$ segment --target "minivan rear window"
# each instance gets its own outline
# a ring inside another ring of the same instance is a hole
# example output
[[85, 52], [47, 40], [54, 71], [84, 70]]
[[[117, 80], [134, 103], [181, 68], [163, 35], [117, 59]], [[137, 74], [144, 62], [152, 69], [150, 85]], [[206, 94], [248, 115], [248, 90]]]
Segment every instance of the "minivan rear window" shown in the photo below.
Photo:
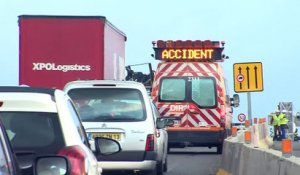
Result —
[[146, 119], [145, 105], [144, 102], [143, 97], [140, 91], [136, 89], [122, 88], [80, 88], [76, 89], [73, 89], [68, 92], [69, 95], [75, 103], [80, 116], [83, 122], [118, 122], [125, 121], [127, 122], [142, 121]]
[[11, 144], [14, 152], [17, 158], [19, 166], [22, 170], [22, 174], [33, 174], [32, 163], [37, 156], [46, 155], [54, 155], [61, 149], [65, 147], [65, 143], [62, 132], [61, 127], [57, 113], [39, 112], [21, 112], [0, 112], [0, 118], [4, 125]]
[[0, 112], [0, 117], [5, 127], [10, 141], [15, 152], [18, 154], [18, 152], [22, 152], [23, 155], [27, 151], [30, 153], [34, 152], [35, 153], [55, 153], [61, 148], [65, 145], [58, 117], [56, 113], [38, 112]]

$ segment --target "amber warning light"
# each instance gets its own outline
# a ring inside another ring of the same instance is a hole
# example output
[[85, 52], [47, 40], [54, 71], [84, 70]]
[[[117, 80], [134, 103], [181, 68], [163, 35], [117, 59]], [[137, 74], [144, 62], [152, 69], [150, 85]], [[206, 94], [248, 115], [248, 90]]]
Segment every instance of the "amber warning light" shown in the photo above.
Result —
[[210, 40], [202, 41], [180, 41], [182, 40], [174, 41], [164, 41], [158, 40], [157, 42], [153, 42], [155, 54], [155, 59], [159, 60], [168, 61], [196, 61], [200, 62], [207, 61], [223, 61], [223, 57], [222, 52], [224, 48], [220, 45], [220, 42], [216, 41], [208, 41]]

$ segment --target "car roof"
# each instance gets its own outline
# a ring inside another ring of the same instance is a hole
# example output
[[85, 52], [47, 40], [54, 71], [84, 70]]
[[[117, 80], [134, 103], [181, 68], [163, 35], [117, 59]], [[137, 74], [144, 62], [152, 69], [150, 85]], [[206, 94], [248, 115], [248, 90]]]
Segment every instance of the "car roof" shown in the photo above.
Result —
[[74, 88], [80, 88], [95, 87], [95, 88], [100, 86], [103, 87], [114, 87], [131, 88], [139, 88], [143, 87], [144, 89], [144, 85], [141, 83], [133, 81], [129, 81], [113, 80], [80, 80], [78, 81], [73, 81], [66, 84], [65, 89], [66, 90]]
[[52, 96], [54, 96], [55, 89], [46, 88], [38, 87], [32, 87], [16, 86], [0, 86], [0, 92], [27, 92], [31, 93], [29, 92], [39, 93], [48, 94]]
[[54, 96], [55, 96], [55, 89], [41, 88], [26, 87], [16, 86], [4, 86], [0, 87], [0, 103], [1, 101], [0, 111], [22, 111], [43, 112], [52, 112], [57, 113], [57, 108]]

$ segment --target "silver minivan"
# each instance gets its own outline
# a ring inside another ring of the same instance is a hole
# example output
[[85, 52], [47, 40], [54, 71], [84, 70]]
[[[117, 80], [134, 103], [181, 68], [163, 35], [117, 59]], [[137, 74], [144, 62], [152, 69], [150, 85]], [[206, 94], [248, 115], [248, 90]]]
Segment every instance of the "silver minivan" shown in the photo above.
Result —
[[99, 80], [91, 80], [89, 81], [74, 81], [67, 84], [64, 89], [69, 95], [76, 105], [90, 142], [93, 146], [93, 138], [98, 137], [105, 137], [118, 140], [121, 146], [122, 151], [116, 154], [108, 156], [97, 156], [98, 162], [104, 171], [107, 170], [125, 170], [142, 171], [147, 174], [157, 174], [157, 129], [161, 129], [164, 125], [162, 120], [155, 121], [150, 99], [146, 90], [143, 84], [135, 82], [127, 81]]

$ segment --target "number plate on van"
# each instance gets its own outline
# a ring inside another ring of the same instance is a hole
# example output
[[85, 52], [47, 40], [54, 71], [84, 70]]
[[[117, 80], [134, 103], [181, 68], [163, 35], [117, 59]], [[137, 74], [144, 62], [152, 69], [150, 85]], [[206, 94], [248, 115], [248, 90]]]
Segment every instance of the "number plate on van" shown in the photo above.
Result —
[[113, 139], [119, 141], [121, 140], [121, 134], [119, 133], [93, 133], [93, 138], [97, 137], [101, 137]]
[[199, 122], [199, 126], [201, 127], [205, 127], [209, 125], [208, 124], [207, 122]]

